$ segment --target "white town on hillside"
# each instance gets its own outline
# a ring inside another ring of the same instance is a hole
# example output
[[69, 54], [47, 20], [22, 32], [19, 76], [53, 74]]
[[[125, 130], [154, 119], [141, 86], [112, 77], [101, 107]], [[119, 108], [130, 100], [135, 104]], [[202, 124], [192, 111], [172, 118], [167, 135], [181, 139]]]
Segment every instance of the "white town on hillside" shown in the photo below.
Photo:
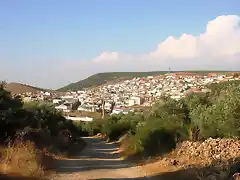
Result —
[[[138, 106], [150, 106], [161, 97], [166, 95], [174, 99], [178, 100], [183, 97], [192, 92], [207, 92], [210, 90], [205, 86], [211, 83], [218, 83], [224, 81], [239, 80], [239, 77], [234, 77], [232, 73], [221, 74], [211, 73], [207, 75], [195, 75], [188, 73], [180, 72], [182, 73], [169, 73], [164, 75], [143, 77], [143, 78], [136, 77], [130, 80], [126, 80], [114, 84], [108, 83], [95, 88], [90, 88], [86, 90], [81, 90], [73, 92], [67, 92], [63, 93], [57, 92], [52, 93], [48, 92], [28, 93], [21, 94], [22, 98], [24, 102], [39, 101], [47, 101], [53, 103], [56, 109], [67, 113], [73, 111], [72, 106], [77, 101], [79, 105], [75, 111], [84, 112], [99, 112], [103, 101], [105, 103], [104, 107], [105, 113], [115, 114], [122, 113], [126, 114], [130, 111], [134, 110], [133, 107]], [[79, 117], [78, 120], [87, 121], [91, 121], [93, 118], [85, 117]], [[72, 120], [77, 119], [77, 117], [71, 117]]]

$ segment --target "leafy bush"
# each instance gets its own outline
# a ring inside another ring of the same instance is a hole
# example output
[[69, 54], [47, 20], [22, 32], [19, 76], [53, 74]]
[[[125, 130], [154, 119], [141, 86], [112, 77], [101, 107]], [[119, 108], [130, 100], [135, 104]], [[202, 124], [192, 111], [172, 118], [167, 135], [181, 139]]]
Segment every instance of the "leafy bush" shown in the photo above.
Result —
[[126, 133], [131, 129], [131, 125], [129, 123], [123, 122], [116, 122], [114, 123], [107, 123], [104, 125], [103, 126], [102, 133], [110, 140], [116, 140], [122, 135]]
[[234, 137], [240, 135], [240, 120], [239, 122], [240, 114], [240, 85], [239, 81], [234, 81], [230, 82], [226, 82], [218, 84], [214, 84], [210, 86], [212, 92], [208, 94], [204, 95], [200, 94], [196, 94], [193, 96], [185, 98], [187, 106], [189, 107], [191, 123], [192, 130], [191, 131], [194, 137], [193, 140], [204, 139], [210, 137], [216, 138], [217, 137]]
[[79, 125], [79, 127], [83, 132], [87, 132], [89, 136], [90, 134], [90, 136], [97, 135], [99, 133], [101, 133], [103, 124], [104, 123], [102, 119], [97, 119], [91, 122], [84, 123]]
[[143, 156], [151, 156], [164, 153], [169, 151], [176, 146], [177, 141], [181, 139], [183, 139], [184, 135], [183, 131], [187, 132], [186, 131], [183, 127], [173, 124], [171, 126], [170, 120], [166, 119], [156, 118], [151, 117], [150, 119], [146, 121], [145, 125], [141, 126], [138, 127], [135, 134], [130, 137], [129, 141], [125, 142], [124, 146], [125, 150], [125, 155], [128, 156], [140, 155]]

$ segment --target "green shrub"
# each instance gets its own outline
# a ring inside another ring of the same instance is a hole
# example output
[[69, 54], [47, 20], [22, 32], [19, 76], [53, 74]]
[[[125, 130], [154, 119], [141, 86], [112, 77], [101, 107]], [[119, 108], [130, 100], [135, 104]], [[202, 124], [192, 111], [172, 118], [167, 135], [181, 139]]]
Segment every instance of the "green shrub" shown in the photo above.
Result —
[[155, 129], [157, 130], [150, 131], [140, 137], [140, 135], [130, 137], [129, 141], [127, 141], [128, 145], [126, 145], [125, 150], [125, 155], [128, 156], [141, 156], [145, 157], [157, 155], [160, 155], [169, 151], [176, 147], [176, 143], [173, 135], [169, 132], [163, 129]]
[[180, 127], [174, 126], [170, 126], [170, 125], [166, 119], [165, 120], [157, 118], [153, 119], [153, 118], [148, 120], [144, 126], [139, 126], [141, 127], [137, 128], [136, 134], [131, 136], [127, 146], [126, 144], [125, 155], [128, 156], [136, 155], [147, 156], [151, 156], [164, 153], [167, 152], [176, 146], [176, 138], [178, 134]]
[[161, 129], [157, 129], [148, 133], [144, 141], [144, 155], [146, 156], [150, 156], [164, 153], [169, 151], [176, 147], [176, 144], [174, 134], [173, 134], [169, 131], [168, 131], [163, 128]]
[[102, 133], [110, 140], [116, 140], [122, 135], [128, 132], [131, 128], [131, 127], [130, 123], [124, 122], [119, 122], [115, 123], [107, 123], [103, 126]]
[[104, 122], [105, 121], [101, 119], [97, 119], [91, 122], [87, 122], [85, 123], [81, 126], [83, 131], [88, 133], [88, 135], [92, 136], [97, 134], [100, 133], [101, 133], [103, 124]]
[[197, 94], [191, 97], [186, 97], [186, 102], [188, 105], [190, 111], [190, 115], [192, 130], [191, 134], [193, 135], [193, 140], [204, 139], [211, 137], [215, 138], [220, 137], [240, 137], [240, 120], [239, 122], [240, 114], [240, 85], [239, 81], [234, 81], [232, 82], [226, 82], [218, 84], [214, 84], [210, 86], [212, 92], [204, 97], [200, 94]]

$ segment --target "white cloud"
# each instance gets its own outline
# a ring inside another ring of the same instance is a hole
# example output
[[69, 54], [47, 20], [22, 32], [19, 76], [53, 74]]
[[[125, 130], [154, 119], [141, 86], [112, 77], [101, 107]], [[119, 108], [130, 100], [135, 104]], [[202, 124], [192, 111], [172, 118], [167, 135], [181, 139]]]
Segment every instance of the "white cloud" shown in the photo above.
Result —
[[[92, 62], [105, 62], [109, 63], [110, 62], [125, 61], [130, 59], [133, 61], [144, 59], [146, 60], [145, 63], [153, 60], [157, 63], [167, 63], [173, 60], [179, 60], [190, 59], [195, 62], [202, 57], [202, 61], [209, 61], [213, 58], [220, 58], [228, 56], [233, 56], [240, 53], [240, 17], [235, 15], [227, 15], [225, 16], [219, 16], [215, 19], [208, 22], [204, 33], [198, 36], [194, 36], [190, 34], [183, 33], [179, 38], [170, 36], [164, 41], [159, 44], [155, 50], [147, 54], [135, 56], [133, 55], [128, 55], [116, 52], [102, 52], [99, 56], [94, 58]], [[196, 57], [196, 60], [192, 59]]]
[[232, 15], [227, 16], [220, 16], [213, 20], [208, 22], [205, 33], [195, 37], [191, 35], [187, 34], [183, 34], [180, 38], [176, 38], [171, 36], [167, 38], [164, 42], [160, 43], [155, 51], [150, 53], [150, 56], [154, 58], [173, 58], [180, 59], [185, 58], [204, 57], [208, 56], [209, 57], [216, 56], [220, 57], [223, 55], [232, 55], [240, 53], [240, 17]]
[[184, 34], [178, 39], [172, 36], [168, 37], [165, 41], [159, 44], [156, 50], [150, 53], [150, 57], [155, 58], [175, 58], [179, 59], [184, 58], [191, 58], [196, 56], [199, 54], [198, 50], [198, 42], [197, 38], [191, 35], [185, 34]]
[[96, 63], [100, 62], [99, 63], [105, 62], [107, 63], [109, 62], [116, 61], [118, 60], [120, 56], [118, 52], [102, 52], [101, 54], [93, 59], [93, 62], [98, 62]]
[[[77, 81], [95, 73], [111, 71], [140, 71], [163, 70], [168, 70], [169, 66], [173, 70], [202, 69], [215, 69], [236, 70], [240, 70], [240, 17], [233, 15], [227, 15], [225, 16], [220, 16], [208, 22], [205, 28], [205, 32], [196, 36], [184, 33], [179, 37], [168, 36], [165, 41], [161, 42], [157, 45], [156, 49], [151, 52], [144, 54], [128, 54], [120, 52], [115, 52], [107, 51], [100, 53], [101, 54], [91, 60], [79, 61], [67, 61], [62, 64], [56, 65], [50, 70], [46, 70], [42, 69], [43, 72], [39, 72], [34, 69], [36, 73], [44, 73], [42, 83], [38, 85], [47, 87], [45, 82], [51, 83], [51, 87], [61, 87], [61, 86], [71, 82]], [[25, 75], [23, 79], [27, 79], [29, 83], [33, 82], [37, 85], [35, 77]], [[20, 76], [15, 73], [15, 79]]]

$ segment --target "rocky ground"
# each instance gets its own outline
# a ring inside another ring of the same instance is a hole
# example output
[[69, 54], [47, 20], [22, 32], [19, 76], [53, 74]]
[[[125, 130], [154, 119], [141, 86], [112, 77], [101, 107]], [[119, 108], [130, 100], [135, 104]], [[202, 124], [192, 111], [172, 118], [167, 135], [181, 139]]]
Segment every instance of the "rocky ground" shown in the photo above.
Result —
[[152, 172], [156, 172], [162, 169], [166, 171], [182, 171], [187, 174], [192, 170], [195, 171], [195, 176], [202, 180], [208, 179], [217, 180], [217, 179], [222, 180], [232, 179], [233, 175], [235, 175], [236, 179], [238, 175], [236, 173], [240, 172], [240, 140], [234, 139], [214, 139], [210, 138], [202, 142], [194, 142], [186, 141], [178, 145], [176, 149], [159, 160], [155, 163], [146, 165], [147, 169], [151, 169]]
[[225, 161], [230, 159], [232, 158], [236, 158], [240, 156], [240, 140], [234, 139], [214, 139], [210, 138], [202, 142], [192, 142], [186, 141], [182, 143], [177, 151], [178, 156], [179, 155], [184, 155], [189, 157], [190, 158], [194, 158], [201, 157], [201, 159], [208, 160], [206, 163], [210, 163], [215, 160], [221, 160]]

